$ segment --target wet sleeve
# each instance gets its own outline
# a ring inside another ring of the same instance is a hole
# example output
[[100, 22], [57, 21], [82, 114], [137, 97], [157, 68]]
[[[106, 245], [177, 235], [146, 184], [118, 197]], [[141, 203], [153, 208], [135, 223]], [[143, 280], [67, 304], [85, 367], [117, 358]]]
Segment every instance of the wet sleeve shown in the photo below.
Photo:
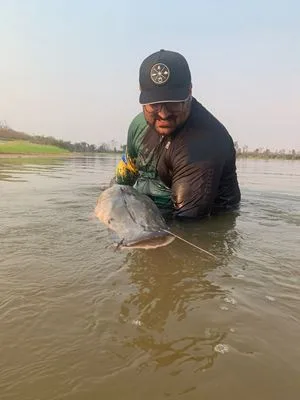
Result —
[[175, 217], [190, 218], [203, 218], [211, 214], [220, 183], [229, 148], [227, 144], [222, 140], [218, 144], [210, 138], [204, 142], [198, 143], [190, 143], [189, 147], [185, 144], [180, 148], [177, 149], [173, 159], [172, 166], [173, 173], [172, 178], [172, 195]]
[[199, 163], [188, 164], [174, 175], [172, 185], [172, 195], [174, 207], [174, 216], [186, 218], [202, 218], [210, 215], [214, 200], [216, 196], [222, 170], [222, 166], [218, 163], [197, 162]]
[[140, 122], [141, 118], [139, 114], [131, 123], [128, 130], [127, 139], [126, 149], [120, 160], [117, 164], [115, 178], [116, 176], [116, 183], [121, 184], [133, 186], [138, 176], [138, 170], [136, 165], [136, 161], [138, 153], [137, 144], [137, 137], [140, 127]]

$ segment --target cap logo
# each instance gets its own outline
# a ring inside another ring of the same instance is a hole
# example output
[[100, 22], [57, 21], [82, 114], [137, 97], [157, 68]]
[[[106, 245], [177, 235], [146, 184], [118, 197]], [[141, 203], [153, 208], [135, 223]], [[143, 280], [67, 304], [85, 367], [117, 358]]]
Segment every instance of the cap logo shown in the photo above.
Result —
[[158, 85], [163, 84], [168, 81], [168, 80], [170, 76], [170, 71], [168, 67], [164, 64], [162, 63], [158, 63], [154, 65], [153, 65], [151, 69], [150, 74], [151, 79], [154, 83]]

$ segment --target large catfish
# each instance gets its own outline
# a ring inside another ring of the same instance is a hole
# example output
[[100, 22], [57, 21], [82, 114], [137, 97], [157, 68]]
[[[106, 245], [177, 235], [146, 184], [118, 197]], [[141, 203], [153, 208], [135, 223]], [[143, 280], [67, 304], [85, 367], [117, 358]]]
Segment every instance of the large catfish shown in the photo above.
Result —
[[95, 209], [95, 214], [99, 219], [103, 223], [112, 231], [117, 235], [116, 240], [119, 248], [141, 248], [146, 249], [155, 248], [167, 245], [173, 241], [175, 237], [169, 232], [165, 221], [155, 203], [147, 196], [138, 192], [137, 190], [130, 186], [115, 184], [102, 192], [99, 197]]

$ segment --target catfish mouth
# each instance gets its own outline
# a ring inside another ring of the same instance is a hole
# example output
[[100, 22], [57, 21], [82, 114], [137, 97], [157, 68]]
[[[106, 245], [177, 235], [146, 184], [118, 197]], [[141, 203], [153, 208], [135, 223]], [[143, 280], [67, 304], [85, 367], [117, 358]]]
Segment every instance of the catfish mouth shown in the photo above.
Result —
[[130, 240], [131, 241], [126, 241], [124, 240], [120, 246], [122, 248], [129, 248], [127, 249], [135, 248], [148, 249], [152, 249], [160, 247], [165, 246], [171, 243], [175, 238], [176, 237], [172, 236], [166, 232], [161, 232], [157, 231], [159, 232], [148, 232], [144, 235], [136, 239]]

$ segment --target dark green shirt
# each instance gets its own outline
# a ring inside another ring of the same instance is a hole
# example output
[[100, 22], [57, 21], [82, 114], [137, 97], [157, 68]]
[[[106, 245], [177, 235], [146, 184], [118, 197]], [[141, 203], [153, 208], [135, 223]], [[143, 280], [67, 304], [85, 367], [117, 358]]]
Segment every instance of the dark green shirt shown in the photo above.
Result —
[[158, 174], [157, 168], [157, 164], [159, 156], [159, 151], [162, 144], [162, 139], [159, 135], [155, 135], [156, 142], [154, 146], [149, 147], [145, 139], [149, 130], [148, 126], [143, 113], [139, 113], [133, 120], [129, 127], [128, 132], [127, 140], [126, 155], [118, 165], [116, 173], [116, 182], [120, 184], [126, 184], [134, 186], [138, 191], [147, 195], [152, 198], [159, 207], [168, 209], [172, 208], [171, 191], [161, 180]]

